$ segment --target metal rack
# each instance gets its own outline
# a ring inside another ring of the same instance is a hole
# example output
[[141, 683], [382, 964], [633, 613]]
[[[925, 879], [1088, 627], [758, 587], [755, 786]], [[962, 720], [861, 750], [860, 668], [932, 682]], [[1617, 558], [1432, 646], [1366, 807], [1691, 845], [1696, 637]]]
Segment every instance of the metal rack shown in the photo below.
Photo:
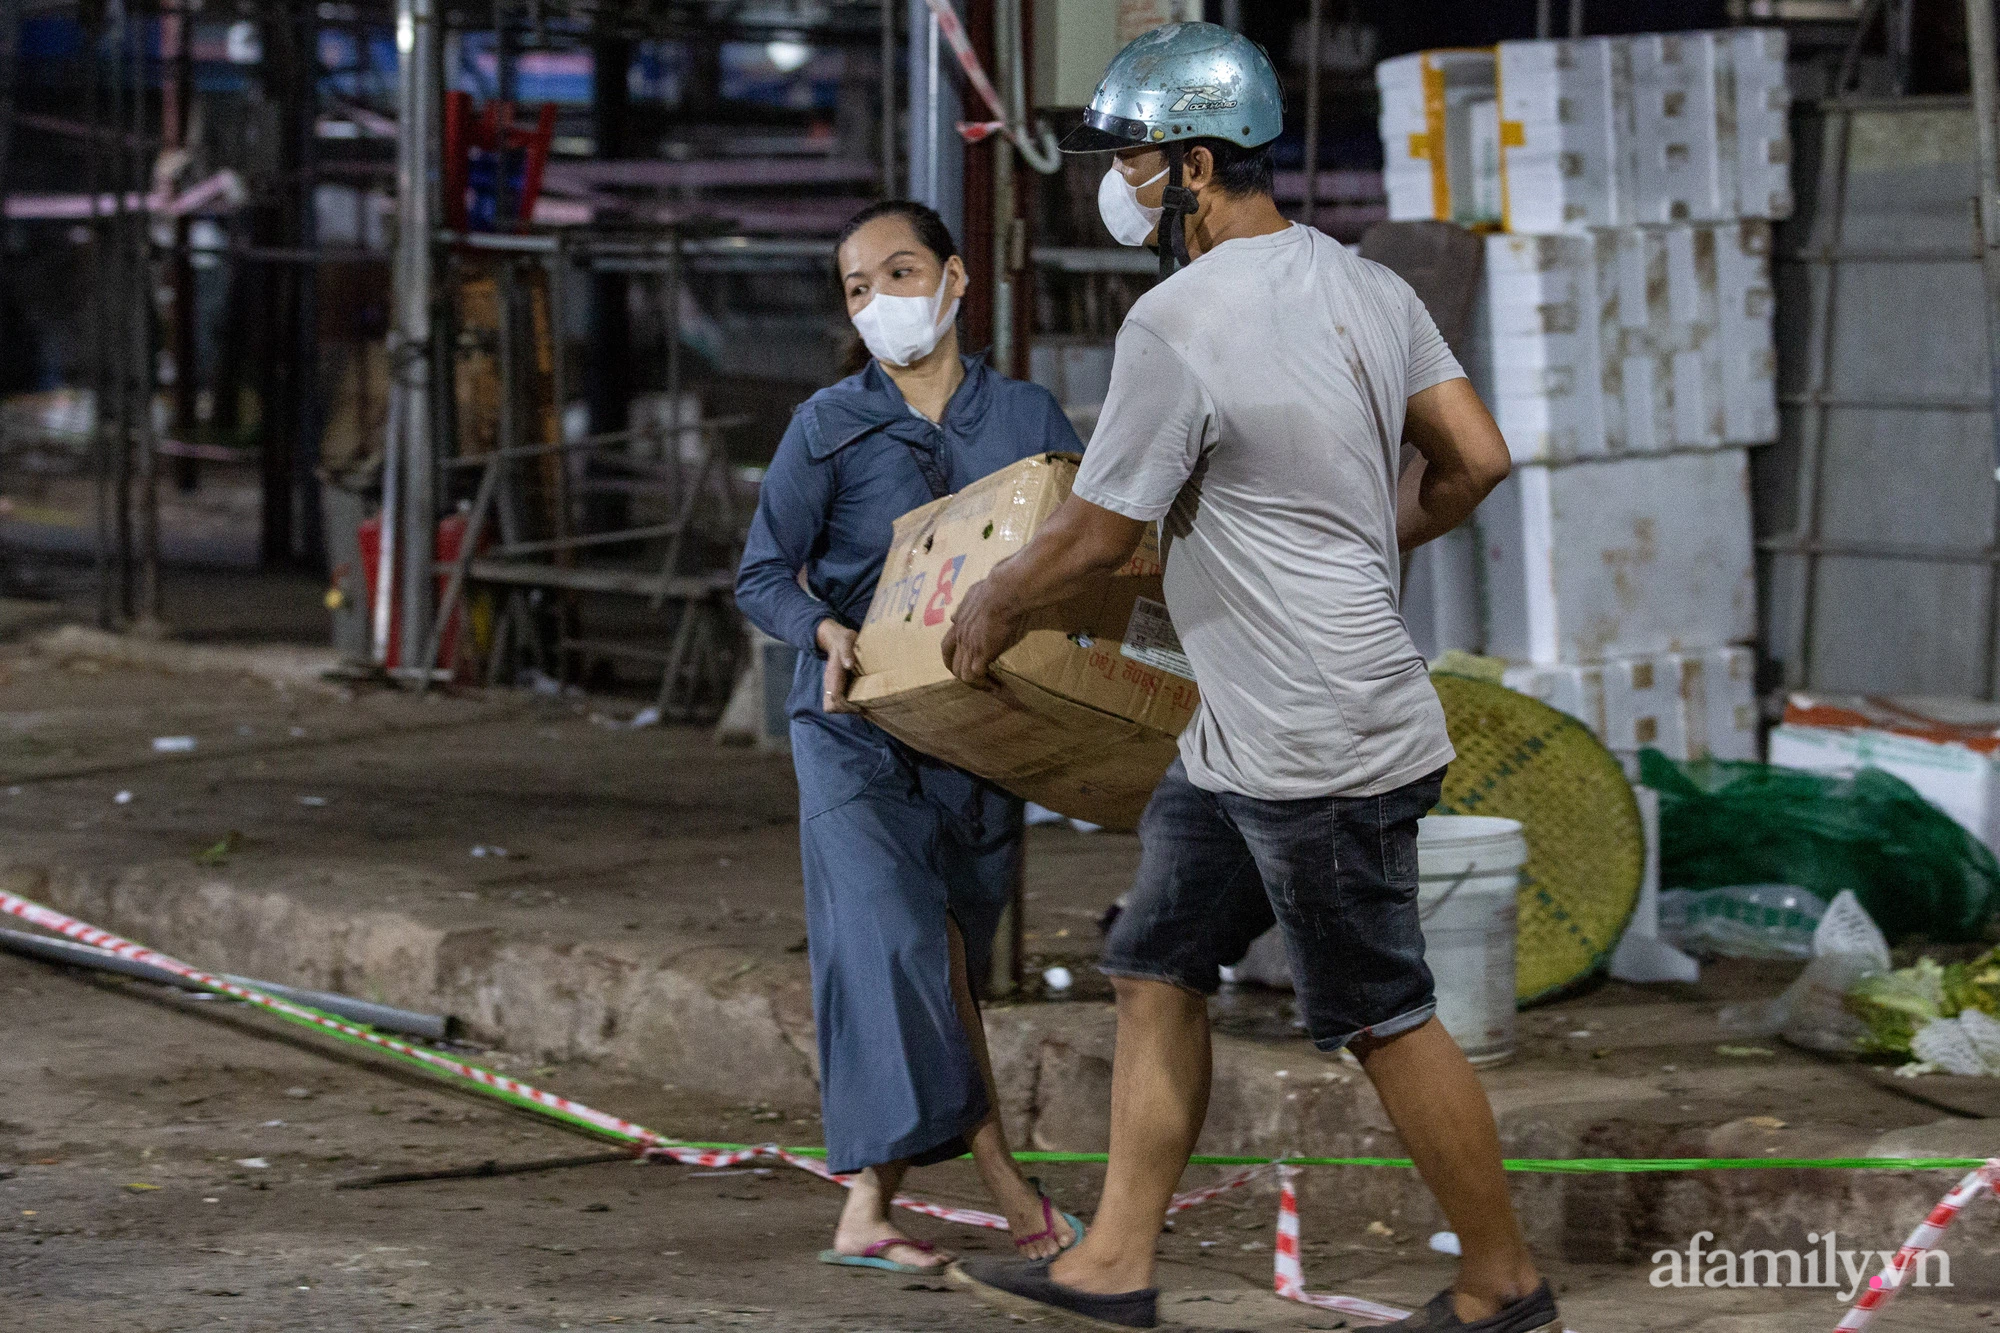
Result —
[[[440, 658], [452, 624], [475, 586], [490, 589], [500, 603], [485, 670], [489, 683], [512, 679], [524, 666], [555, 667], [559, 676], [581, 656], [613, 657], [654, 664], [662, 670], [656, 704], [664, 717], [686, 718], [721, 700], [732, 682], [741, 638], [731, 596], [745, 522], [732, 491], [725, 436], [749, 418], [676, 420], [572, 441], [529, 440], [519, 389], [534, 342], [523, 316], [521, 265], [537, 266], [548, 281], [551, 326], [560, 331], [563, 282], [571, 267], [661, 272], [668, 282], [666, 400], [682, 402], [677, 300], [690, 227], [664, 227], [648, 233], [533, 235], [435, 233], [431, 241], [449, 256], [494, 257], [501, 295], [498, 346], [500, 393], [497, 448], [439, 462], [432, 483], [447, 500], [464, 479], [477, 475], [456, 560], [433, 562], [428, 573], [446, 580], [433, 614], [407, 623], [427, 626], [418, 659], [395, 670], [424, 688], [448, 671]], [[535, 595], [637, 597], [671, 634], [666, 648], [584, 636], [565, 622], [555, 631], [553, 663], [541, 656]], [[594, 489], [667, 498], [674, 513], [664, 522], [594, 525], [584, 497]], [[690, 474], [627, 456], [635, 444], [679, 441], [698, 437], [699, 453]], [[555, 482], [540, 525], [525, 510], [523, 468], [537, 466]], [[383, 577], [376, 588], [377, 662], [386, 660], [390, 579]], [[557, 333], [551, 365], [555, 403], [565, 402], [568, 376]], [[406, 422], [419, 412], [406, 392], [391, 419]]]

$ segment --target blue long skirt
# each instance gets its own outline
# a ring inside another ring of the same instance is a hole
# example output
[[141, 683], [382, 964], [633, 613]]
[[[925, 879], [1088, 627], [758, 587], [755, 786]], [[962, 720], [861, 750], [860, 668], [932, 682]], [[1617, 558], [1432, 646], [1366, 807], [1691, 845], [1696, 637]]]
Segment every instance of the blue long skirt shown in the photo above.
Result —
[[816, 706], [821, 664], [807, 657], [800, 674], [813, 699], [793, 712], [791, 738], [801, 797], [802, 862], [828, 1167], [840, 1173], [907, 1158], [921, 1165], [964, 1153], [966, 1135], [987, 1117], [991, 1106], [952, 994], [947, 914], [960, 926], [972, 978], [983, 978], [1022, 854], [1022, 803], [957, 769], [914, 753], [859, 716], [820, 713]]

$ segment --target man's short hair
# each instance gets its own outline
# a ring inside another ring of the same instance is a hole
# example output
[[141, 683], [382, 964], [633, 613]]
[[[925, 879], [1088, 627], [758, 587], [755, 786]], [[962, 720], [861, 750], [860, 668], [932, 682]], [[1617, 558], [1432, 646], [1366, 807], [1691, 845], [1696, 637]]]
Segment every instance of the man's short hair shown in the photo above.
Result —
[[1202, 137], [1186, 141], [1187, 148], [1200, 147], [1208, 149], [1212, 158], [1217, 186], [1227, 197], [1238, 198], [1272, 194], [1274, 189], [1275, 163], [1275, 141], [1254, 147], [1245, 147], [1222, 138]]

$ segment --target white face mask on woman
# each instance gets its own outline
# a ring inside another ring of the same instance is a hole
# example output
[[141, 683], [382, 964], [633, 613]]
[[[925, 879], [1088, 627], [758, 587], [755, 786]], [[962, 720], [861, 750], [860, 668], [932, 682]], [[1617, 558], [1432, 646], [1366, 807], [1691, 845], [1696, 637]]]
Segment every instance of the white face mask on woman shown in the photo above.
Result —
[[950, 282], [949, 269], [941, 277], [936, 294], [930, 298], [877, 294], [851, 319], [868, 350], [879, 361], [902, 369], [930, 354], [955, 319], [959, 303], [955, 297], [940, 314]]
[[1098, 195], [1098, 205], [1101, 218], [1112, 236], [1119, 244], [1134, 247], [1144, 245], [1163, 215], [1164, 207], [1148, 207], [1138, 203], [1137, 192], [1169, 174], [1166, 168], [1136, 188], [1130, 184], [1114, 163], [1101, 180]]

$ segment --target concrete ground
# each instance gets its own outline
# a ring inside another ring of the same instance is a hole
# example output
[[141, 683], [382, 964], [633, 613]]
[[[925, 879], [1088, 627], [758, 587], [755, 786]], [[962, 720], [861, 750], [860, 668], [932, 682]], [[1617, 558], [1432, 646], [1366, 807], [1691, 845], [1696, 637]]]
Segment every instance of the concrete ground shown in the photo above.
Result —
[[[493, 1063], [685, 1139], [814, 1141], [814, 1066], [788, 761], [714, 746], [704, 732], [618, 725], [632, 706], [521, 694], [413, 697], [323, 684], [315, 653], [278, 646], [196, 649], [37, 629], [0, 648], [0, 883], [204, 966], [462, 1015]], [[108, 987], [0, 958], [0, 1031], [20, 1080], [0, 1117], [0, 1292], [30, 1327], [538, 1328], [655, 1319], [716, 1327], [924, 1329], [979, 1316], [964, 1298], [812, 1265], [837, 1206], [830, 1188], [794, 1171], [720, 1177], [625, 1164], [363, 1191], [329, 1189], [350, 1175], [592, 1151], [567, 1133], [268, 1033], [234, 1009]], [[1785, 970], [1732, 965], [1687, 988], [1609, 986], [1523, 1014], [1521, 1055], [1486, 1075], [1510, 1151], [1519, 1157], [1981, 1155], [2000, 1151], [2000, 1099], [1954, 1080], [1905, 1081], [1722, 1032], [1718, 1004], [1777, 991]], [[1806, 1232], [1838, 1228], [1844, 1247], [1893, 1247], [1952, 1181], [1947, 1174], [1743, 1173], [1515, 1178], [1533, 1240], [1563, 1277], [1572, 1328], [1750, 1330], [1830, 1327], [1839, 1314], [1827, 1292], [1661, 1291], [1646, 1284], [1650, 1252], [1707, 1229], [1735, 1248], [1804, 1247]], [[1069, 999], [993, 1005], [987, 1015], [1016, 1140], [1049, 1150], [1102, 1148], [1112, 1017], [1088, 971], [1099, 913], [1130, 879], [1134, 840], [1047, 828], [1031, 835], [1028, 928], [1035, 967], [1062, 961], [1087, 980]], [[1299, 1040], [1281, 999], [1239, 995], [1218, 1000], [1217, 1086], [1206, 1151], [1391, 1155], [1397, 1146], [1363, 1078]], [[1421, 1244], [1440, 1219], [1406, 1171], [1316, 1170], [1303, 1187], [1308, 1281], [1381, 1300], [1420, 1301], [1448, 1272]], [[1193, 1213], [1163, 1244], [1173, 1319], [1206, 1327], [1336, 1327], [1336, 1318], [1268, 1298], [1272, 1197], [1251, 1191]], [[1990, 1321], [2000, 1206], [1987, 1201], [1953, 1229], [1956, 1289], [1907, 1293], [1884, 1328], [1977, 1328]], [[925, 1193], [977, 1200], [965, 1167], [924, 1172]], [[1093, 1167], [1046, 1172], [1065, 1201], [1095, 1197]], [[982, 1238], [916, 1219], [916, 1229], [968, 1251]], [[193, 751], [154, 750], [162, 737], [194, 737]]]
[[[757, 1330], [930, 1330], [1011, 1326], [940, 1282], [827, 1268], [812, 1262], [839, 1206], [836, 1189], [795, 1170], [702, 1172], [683, 1167], [609, 1163], [512, 1175], [340, 1190], [339, 1184], [386, 1173], [589, 1154], [590, 1145], [541, 1122], [303, 1044], [237, 1011], [0, 958], [11, 1084], [0, 1129], [0, 1294], [10, 1328], [29, 1330], [534, 1330], [652, 1324]], [[1183, 1328], [1297, 1330], [1342, 1328], [1339, 1318], [1270, 1296], [1274, 1197], [1259, 1188], [1190, 1211], [1161, 1243], [1164, 1318]], [[1568, 1326], [1582, 1333], [1819, 1333], [1839, 1319], [1840, 1305], [1828, 1291], [1654, 1289], [1644, 1269], [1553, 1261]], [[1449, 1280], [1449, 1266], [1407, 1231], [1380, 1235], [1309, 1180], [1304, 1255], [1310, 1286], [1388, 1302], [1413, 1303]], [[542, 1081], [656, 1123], [744, 1136], [810, 1128], [584, 1064], [532, 1071]], [[1960, 1263], [1953, 1290], [1908, 1291], [1876, 1326], [1887, 1331], [1998, 1328], [1993, 1267]], [[909, 1216], [910, 1230], [966, 1255], [1000, 1250], [1001, 1237]], [[919, 1174], [926, 1194], [977, 1204], [970, 1169], [954, 1163]], [[1095, 1169], [1053, 1168], [1049, 1184], [1066, 1202], [1095, 1196]]]

